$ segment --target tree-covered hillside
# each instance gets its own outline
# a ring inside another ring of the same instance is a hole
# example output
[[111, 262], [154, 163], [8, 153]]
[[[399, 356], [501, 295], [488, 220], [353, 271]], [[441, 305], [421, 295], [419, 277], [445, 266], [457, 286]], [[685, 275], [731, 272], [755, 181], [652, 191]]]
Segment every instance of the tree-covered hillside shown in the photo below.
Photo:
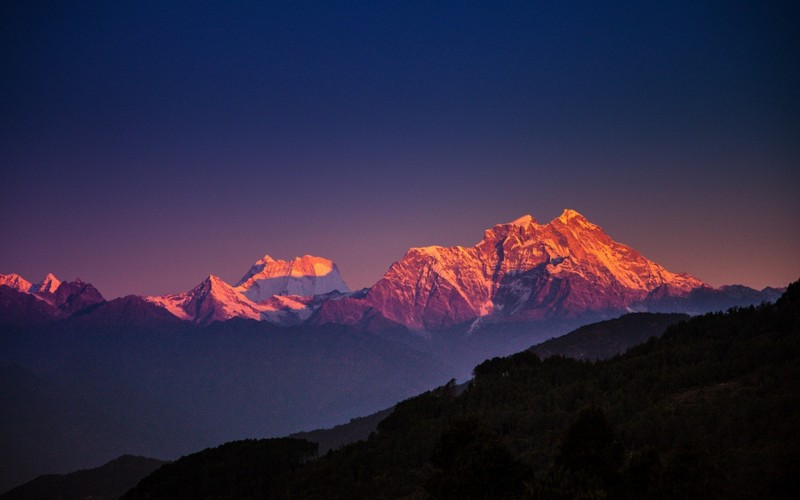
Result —
[[[258, 498], [265, 490], [253, 488], [269, 476], [271, 496], [284, 498], [795, 498], [800, 491], [800, 283], [794, 283], [776, 303], [698, 317], [672, 326], [663, 335], [610, 360], [593, 362], [554, 357], [543, 360], [530, 352], [489, 360], [476, 367], [469, 389], [458, 394], [453, 383], [400, 403], [367, 440], [350, 445], [273, 476], [269, 469], [243, 468], [240, 475], [214, 473], [227, 467], [225, 455], [207, 449], [200, 463], [189, 457], [179, 460], [168, 475], [165, 469], [141, 482], [126, 498], [163, 498], [164, 491], [192, 491], [197, 498], [215, 496], [216, 490], [240, 498]], [[220, 482], [207, 493], [188, 489], [198, 469]]]
[[585, 325], [565, 335], [548, 340], [529, 348], [542, 359], [554, 355], [560, 355], [568, 358], [593, 360], [606, 359], [624, 352], [631, 347], [645, 342], [651, 337], [658, 337], [672, 324], [689, 319], [689, 315], [676, 313], [631, 313], [613, 319]]

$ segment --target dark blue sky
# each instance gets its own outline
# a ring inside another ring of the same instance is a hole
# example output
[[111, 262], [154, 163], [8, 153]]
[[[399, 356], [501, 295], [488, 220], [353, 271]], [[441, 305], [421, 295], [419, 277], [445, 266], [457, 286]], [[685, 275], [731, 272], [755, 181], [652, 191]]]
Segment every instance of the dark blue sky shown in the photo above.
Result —
[[578, 210], [613, 236], [674, 271], [686, 271], [714, 284], [784, 285], [800, 276], [800, 43], [797, 32], [800, 21], [790, 2], [539, 2], [470, 2], [465, 5], [425, 2], [34, 2], [3, 3], [1, 14], [0, 145], [0, 271], [36, 280], [50, 270], [61, 278], [83, 277], [110, 297], [127, 293], [156, 294], [186, 290], [212, 272], [233, 283], [265, 252], [279, 259], [309, 253], [333, 258], [352, 287], [369, 286], [411, 245], [474, 245], [485, 227], [529, 213], [544, 223], [567, 207]]

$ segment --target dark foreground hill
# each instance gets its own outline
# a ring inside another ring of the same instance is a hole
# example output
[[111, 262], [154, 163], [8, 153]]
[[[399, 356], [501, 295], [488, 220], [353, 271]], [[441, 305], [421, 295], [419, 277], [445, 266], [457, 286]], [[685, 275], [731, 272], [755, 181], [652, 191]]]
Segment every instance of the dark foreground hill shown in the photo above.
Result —
[[[800, 490], [800, 391], [800, 283], [794, 283], [776, 303], [705, 315], [671, 326], [665, 334], [608, 361], [588, 362], [554, 356], [543, 361], [531, 352], [489, 360], [476, 367], [470, 387], [460, 394], [453, 383], [400, 403], [369, 438], [308, 461], [310, 448], [297, 441], [240, 442], [189, 456], [148, 476], [124, 498], [168, 498], [176, 491], [193, 492], [193, 497], [246, 498], [268, 493], [277, 498], [602, 498], [796, 498]], [[201, 470], [210, 493], [190, 489]], [[262, 469], [251, 466], [254, 460], [270, 465]], [[247, 451], [239, 455], [229, 453], [235, 446]]]
[[57, 474], [41, 476], [0, 496], [1, 500], [15, 500], [19, 499], [34, 500], [45, 499], [78, 500], [88, 499], [97, 500], [113, 500], [118, 498], [137, 483], [141, 478], [162, 466], [166, 462], [150, 458], [127, 455], [113, 460], [102, 466], [94, 469], [81, 470], [71, 473], [61, 475]]
[[652, 337], [660, 336], [670, 325], [689, 319], [689, 315], [676, 313], [631, 313], [612, 320], [608, 320], [583, 326], [565, 335], [550, 339], [529, 349], [541, 358], [557, 355], [575, 359], [591, 360], [606, 359], [622, 353], [631, 347], [643, 343]]

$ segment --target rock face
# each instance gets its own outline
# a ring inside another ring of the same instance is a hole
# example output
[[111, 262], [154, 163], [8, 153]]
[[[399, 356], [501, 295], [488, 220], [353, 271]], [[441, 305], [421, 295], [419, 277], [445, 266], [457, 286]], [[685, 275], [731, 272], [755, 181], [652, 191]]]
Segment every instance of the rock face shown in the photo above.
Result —
[[[546, 224], [540, 224], [529, 215], [505, 224], [499, 224], [485, 231], [483, 240], [471, 248], [434, 246], [410, 249], [400, 261], [394, 264], [361, 300], [349, 299], [348, 304], [324, 305], [316, 319], [320, 323], [330, 322], [351, 324], [377, 314], [389, 321], [419, 330], [434, 330], [448, 328], [484, 317], [532, 320], [575, 317], [583, 314], [622, 311], [639, 306], [655, 289], [666, 295], [684, 297], [704, 283], [686, 274], [676, 274], [645, 258], [628, 246], [614, 241], [597, 226], [573, 210], [565, 210], [559, 217]], [[357, 310], [363, 313], [357, 321]]]
[[85, 309], [105, 302], [105, 300], [98, 290], [93, 286], [78, 279], [72, 282], [61, 282], [53, 295], [53, 304], [59, 312], [60, 316], [66, 317]]

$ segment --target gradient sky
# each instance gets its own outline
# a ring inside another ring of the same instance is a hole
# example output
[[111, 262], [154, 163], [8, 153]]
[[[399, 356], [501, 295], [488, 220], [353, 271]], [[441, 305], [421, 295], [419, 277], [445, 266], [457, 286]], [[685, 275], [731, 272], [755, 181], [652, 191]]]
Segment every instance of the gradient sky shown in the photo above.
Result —
[[544, 223], [568, 207], [579, 211], [614, 237], [671, 270], [688, 272], [712, 284], [783, 285], [800, 277], [800, 19], [791, 2], [311, 2], [4, 2], [0, 11], [0, 273], [15, 272], [34, 282], [50, 271], [63, 280], [79, 277], [96, 285], [107, 298], [128, 294], [161, 294], [189, 290], [211, 272], [233, 284], [265, 253], [281, 259], [310, 253], [333, 259], [353, 289], [370, 285], [412, 245], [474, 245], [486, 228], [528, 213]]

